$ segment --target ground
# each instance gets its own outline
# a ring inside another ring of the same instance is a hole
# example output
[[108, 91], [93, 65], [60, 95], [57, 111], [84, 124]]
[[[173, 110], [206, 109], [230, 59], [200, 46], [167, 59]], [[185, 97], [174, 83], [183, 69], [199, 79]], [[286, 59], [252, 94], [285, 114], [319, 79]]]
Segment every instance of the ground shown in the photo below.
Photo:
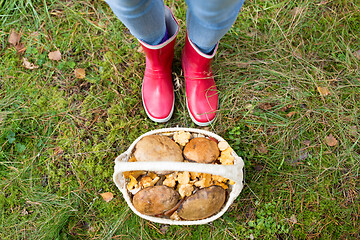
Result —
[[[359, 239], [360, 225], [360, 163], [360, 110], [360, 5], [358, 1], [336, 0], [315, 1], [247, 0], [236, 22], [221, 42], [213, 64], [213, 68], [220, 93], [220, 109], [216, 121], [207, 129], [223, 136], [245, 161], [246, 181], [245, 188], [227, 213], [212, 223], [200, 226], [169, 226], [149, 222], [138, 217], [130, 211], [112, 180], [114, 158], [127, 149], [136, 138], [149, 130], [173, 126], [195, 127], [186, 110], [180, 56], [184, 43], [186, 6], [184, 1], [165, 1], [179, 21], [181, 29], [177, 42], [173, 67], [176, 94], [175, 113], [167, 124], [157, 124], [148, 119], [141, 103], [141, 80], [145, 65], [144, 56], [137, 41], [114, 15], [104, 1], [9, 0], [0, 2], [0, 232], [0, 239], [255, 239]], [[115, 197], [107, 203], [100, 194], [112, 192]]]

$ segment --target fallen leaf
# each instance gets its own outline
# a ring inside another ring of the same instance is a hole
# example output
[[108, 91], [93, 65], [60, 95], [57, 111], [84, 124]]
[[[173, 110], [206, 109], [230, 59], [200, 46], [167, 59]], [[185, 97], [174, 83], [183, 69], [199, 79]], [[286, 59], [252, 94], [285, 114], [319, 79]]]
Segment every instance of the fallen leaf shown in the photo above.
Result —
[[64, 153], [64, 150], [60, 148], [62, 147], [57, 147], [54, 149], [54, 153], [56, 156], [61, 155]]
[[257, 145], [257, 149], [259, 153], [267, 154], [268, 152], [268, 150], [266, 146], [262, 143], [258, 146]]
[[23, 59], [23, 66], [27, 69], [35, 69], [40, 67], [28, 61], [27, 58], [23, 58], [22, 61]]
[[261, 103], [259, 106], [260, 109], [265, 110], [270, 110], [272, 107], [273, 106], [269, 103]]
[[[358, 133], [358, 131], [357, 126], [353, 125], [355, 126], [350, 126], [349, 132], [351, 136], [356, 137]], [[0, 117], [0, 123], [1, 121], [1, 115]]]
[[354, 52], [353, 54], [359, 61], [360, 59], [360, 50], [358, 50]]
[[317, 89], [319, 92], [321, 96], [326, 96], [330, 94], [330, 92], [328, 88], [326, 87], [319, 87], [321, 86], [317, 87]]
[[85, 78], [85, 69], [81, 68], [77, 68], [76, 70], [75, 68], [75, 77], [81, 79]]
[[325, 141], [328, 146], [336, 146], [338, 144], [338, 140], [331, 134], [325, 138]]
[[144, 51], [141, 45], [137, 50], [138, 53], [143, 53]]
[[18, 53], [24, 52], [26, 49], [26, 48], [23, 43], [18, 43], [18, 44], [14, 46]]
[[249, 62], [241, 62], [237, 63], [237, 66], [240, 68], [247, 68], [251, 65], [250, 64]]
[[55, 60], [57, 61], [61, 59], [61, 54], [59, 50], [55, 50], [57, 51], [49, 52], [48, 56], [50, 60]]
[[300, 14], [302, 14], [305, 8], [303, 7], [294, 7], [290, 12], [293, 17], [296, 17]]
[[106, 202], [110, 202], [113, 198], [113, 193], [109, 192], [104, 192], [106, 193], [102, 193], [100, 194], [102, 197]]
[[289, 220], [290, 220], [291, 223], [296, 224], [297, 222], [296, 216], [294, 215], [292, 215]]
[[255, 170], [259, 172], [265, 167], [263, 166], [258, 164], [257, 163], [254, 167]]
[[294, 111], [291, 111], [293, 112], [289, 112], [288, 114], [285, 115], [290, 118], [291, 117], [298, 112]]
[[311, 143], [311, 141], [309, 140], [304, 140], [302, 143], [309, 147]]
[[14, 46], [15, 46], [19, 43], [21, 36], [21, 34], [17, 33], [13, 28], [12, 30], [9, 37], [8, 42]]
[[285, 106], [280, 109], [280, 111], [286, 111], [291, 108], [292, 108], [292, 105], [290, 104], [286, 106]]

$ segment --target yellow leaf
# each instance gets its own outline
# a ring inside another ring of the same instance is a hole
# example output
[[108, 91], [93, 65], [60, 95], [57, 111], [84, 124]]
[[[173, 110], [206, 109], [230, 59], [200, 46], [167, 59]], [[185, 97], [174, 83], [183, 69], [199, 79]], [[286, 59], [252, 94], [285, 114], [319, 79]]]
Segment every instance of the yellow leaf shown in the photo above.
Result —
[[338, 144], [338, 140], [331, 134], [325, 138], [325, 141], [328, 146], [336, 146]]
[[55, 60], [57, 61], [61, 59], [61, 54], [59, 50], [55, 50], [57, 51], [49, 52], [48, 56], [50, 60]]
[[104, 192], [106, 193], [102, 193], [100, 194], [102, 197], [106, 202], [110, 202], [113, 198], [113, 193], [109, 192]]
[[321, 96], [326, 96], [330, 94], [330, 92], [328, 88], [326, 87], [319, 87], [321, 86], [317, 87], [317, 89], [319, 92]]
[[77, 68], [76, 70], [75, 68], [75, 77], [81, 79], [85, 78], [85, 69], [81, 68]]

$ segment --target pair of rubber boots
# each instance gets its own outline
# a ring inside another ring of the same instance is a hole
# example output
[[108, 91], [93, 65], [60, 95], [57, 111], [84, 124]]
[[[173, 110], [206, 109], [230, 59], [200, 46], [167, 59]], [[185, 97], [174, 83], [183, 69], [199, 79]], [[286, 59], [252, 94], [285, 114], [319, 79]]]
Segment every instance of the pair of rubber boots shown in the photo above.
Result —
[[[172, 62], [174, 55], [174, 48], [176, 37], [179, 31], [179, 25], [169, 9], [165, 7], [165, 13], [166, 25], [169, 37], [165, 42], [155, 46], [147, 44], [139, 40], [145, 53], [146, 59], [146, 65], [142, 88], [142, 98], [144, 107], [147, 114], [150, 119], [156, 122], [165, 122], [170, 119], [173, 113], [175, 99], [173, 87], [171, 69], [172, 71]], [[206, 126], [210, 124], [214, 121], [216, 115], [218, 103], [218, 94], [211, 68], [211, 63], [216, 51], [217, 45], [211, 55], [204, 54], [195, 46], [187, 36], [184, 48], [182, 52], [182, 67], [184, 72], [187, 107], [189, 113], [194, 123], [200, 126]]]

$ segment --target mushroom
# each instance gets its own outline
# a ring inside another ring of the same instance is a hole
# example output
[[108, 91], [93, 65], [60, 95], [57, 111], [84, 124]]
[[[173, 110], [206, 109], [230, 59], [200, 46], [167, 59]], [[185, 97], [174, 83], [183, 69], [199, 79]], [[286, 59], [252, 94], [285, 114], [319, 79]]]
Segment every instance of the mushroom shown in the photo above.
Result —
[[187, 196], [190, 196], [194, 190], [194, 188], [192, 184], [186, 184], [182, 185], [179, 185], [178, 189], [179, 195], [180, 193], [181, 198], [183, 198]]
[[200, 138], [195, 138], [189, 141], [185, 146], [183, 153], [185, 158], [191, 161], [194, 161], [200, 163], [211, 163], [215, 161], [218, 157], [220, 153], [216, 142], [208, 139], [204, 137], [198, 137]]
[[218, 147], [220, 151], [224, 151], [225, 150], [229, 147], [230, 147], [228, 143], [225, 141], [221, 141], [218, 143]]
[[137, 161], [147, 162], [154, 161], [167, 161], [182, 162], [183, 160], [181, 148], [173, 141], [169, 138], [165, 136], [159, 135], [150, 135], [144, 137], [136, 144], [135, 149], [134, 155]]
[[221, 152], [221, 157], [220, 155], [219, 159], [221, 163], [221, 164], [226, 165], [230, 165], [234, 164], [234, 160], [235, 158], [232, 154], [233, 149], [230, 147], [227, 148], [227, 149]]
[[155, 179], [153, 179], [149, 176], [146, 176], [142, 177], [139, 183], [142, 188], [148, 188], [146, 187], [154, 186], [156, 183], [160, 178], [159, 176], [153, 178]]
[[175, 177], [175, 173], [170, 174], [166, 175], [166, 179], [164, 180], [162, 184], [164, 185], [172, 188], [175, 187], [176, 183]]
[[175, 142], [182, 146], [185, 146], [186, 143], [188, 143], [190, 138], [191, 138], [191, 134], [188, 132], [183, 131], [179, 131], [174, 133], [173, 138]]
[[195, 182], [194, 184], [195, 186], [200, 188], [204, 188], [208, 187], [212, 185], [212, 178], [211, 174], [203, 173], [202, 173], [200, 177], [200, 180]]
[[154, 186], [152, 187], [144, 188], [134, 195], [133, 200], [133, 204], [135, 208], [141, 213], [147, 215], [157, 215], [162, 214], [166, 211], [174, 207], [178, 203], [180, 196], [178, 192], [173, 189], [166, 186]]
[[[168, 161], [181, 162], [184, 160], [182, 155], [182, 151], [179, 145], [178, 145], [172, 140], [168, 137], [160, 135], [150, 135], [144, 137], [136, 144], [135, 149], [134, 155], [137, 160], [141, 162], [162, 161]], [[155, 172], [161, 174], [166, 174], [171, 173], [167, 171], [165, 172]]]
[[190, 176], [189, 172], [185, 171], [183, 172], [178, 172], [176, 176], [176, 179], [179, 183], [180, 184], [182, 185], [187, 184], [190, 182]]
[[188, 220], [198, 220], [206, 218], [211, 216], [217, 213], [222, 207], [225, 202], [226, 195], [226, 191], [222, 187], [214, 185], [210, 187], [201, 189], [196, 192], [185, 200], [180, 206], [177, 211], [178, 216], [183, 219]]

